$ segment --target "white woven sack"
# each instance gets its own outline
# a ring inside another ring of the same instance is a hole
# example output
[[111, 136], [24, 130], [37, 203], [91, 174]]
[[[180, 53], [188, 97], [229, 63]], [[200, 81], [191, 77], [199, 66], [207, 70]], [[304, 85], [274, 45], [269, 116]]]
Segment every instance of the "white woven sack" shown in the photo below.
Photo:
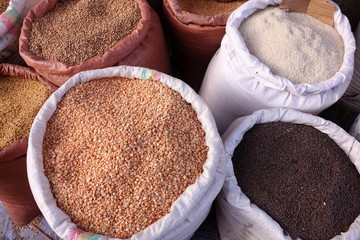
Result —
[[15, 42], [15, 40], [19, 37], [23, 19], [31, 8], [41, 0], [10, 0], [9, 5], [5, 11], [5, 12], [1, 13], [0, 20], [0, 50], [4, 49], [10, 45]]
[[111, 77], [120, 76], [130, 78], [136, 78], [144, 80], [153, 79], [160, 81], [181, 94], [184, 100], [190, 103], [196, 112], [205, 132], [206, 144], [209, 150], [203, 173], [199, 176], [195, 183], [188, 187], [184, 192], [173, 204], [169, 213], [143, 230], [133, 235], [130, 239], [162, 239], [189, 239], [204, 220], [209, 213], [212, 203], [219, 192], [223, 184], [225, 175], [225, 155], [221, 139], [216, 128], [215, 122], [209, 109], [200, 96], [186, 84], [180, 80], [153, 70], [137, 67], [121, 66], [81, 72], [75, 75], [50, 96], [38, 113], [35, 119], [30, 132], [27, 159], [28, 176], [31, 189], [38, 206], [46, 220], [57, 235], [66, 240], [85, 239], [110, 239], [112, 238], [91, 233], [87, 233], [80, 230], [62, 210], [57, 207], [56, 202], [51, 192], [48, 180], [44, 174], [43, 164], [42, 147], [43, 138], [47, 122], [51, 117], [56, 109], [58, 103], [67, 91], [76, 84], [106, 77]]
[[337, 31], [344, 41], [345, 48], [345, 52], [341, 69], [331, 78], [318, 84], [296, 84], [285, 78], [272, 74], [269, 68], [254, 56], [250, 54], [242, 37], [238, 29], [241, 23], [249, 16], [257, 10], [281, 3], [281, 0], [253, 0], [245, 3], [236, 10], [229, 16], [226, 27], [226, 33], [223, 38], [219, 49], [210, 62], [208, 67], [199, 93], [205, 100], [211, 109], [220, 132], [221, 134], [227, 128], [232, 121], [239, 117], [248, 115], [257, 110], [275, 107], [285, 107], [315, 114], [319, 113], [334, 103], [342, 96], [349, 84], [353, 71], [354, 62], [355, 40], [348, 20], [341, 12], [337, 4], [334, 16], [334, 25]]
[[353, 75], [350, 84], [345, 93], [341, 99], [342, 102], [347, 106], [350, 111], [360, 114], [360, 24], [358, 24], [355, 34], [356, 48], [355, 52], [354, 69]]
[[355, 120], [354, 121], [354, 122], [351, 127], [349, 133], [353, 136], [360, 142], [360, 113]]
[[[269, 215], [255, 205], [251, 203], [248, 197], [243, 193], [238, 185], [234, 172], [231, 158], [235, 149], [241, 141], [244, 134], [256, 124], [260, 123], [275, 122], [288, 122], [312, 126], [322, 132], [326, 134], [338, 144], [349, 157], [360, 173], [360, 143], [341, 128], [333, 123], [317, 116], [291, 109], [279, 108], [273, 108], [271, 109], [259, 110], [250, 115], [236, 119], [225, 132], [222, 137], [227, 157], [227, 166], [225, 182], [223, 187], [216, 200], [218, 223], [221, 239], [230, 240], [267, 240], [271, 239], [276, 240], [291, 240], [290, 236], [285, 236], [282, 229], [279, 224], [272, 219]], [[347, 232], [335, 236], [332, 240], [360, 240], [360, 216], [358, 216]]]

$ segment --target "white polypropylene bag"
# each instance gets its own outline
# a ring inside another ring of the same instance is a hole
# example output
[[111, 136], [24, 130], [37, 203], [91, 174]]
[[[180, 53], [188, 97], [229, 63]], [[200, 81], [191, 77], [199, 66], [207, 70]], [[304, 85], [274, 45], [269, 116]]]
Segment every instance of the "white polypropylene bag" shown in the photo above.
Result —
[[36, 202], [43, 215], [50, 226], [62, 239], [67, 239], [71, 240], [80, 239], [111, 239], [111, 238], [91, 233], [87, 233], [78, 228], [64, 212], [56, 206], [56, 202], [51, 192], [48, 180], [44, 174], [42, 148], [43, 139], [47, 121], [49, 120], [55, 111], [58, 103], [67, 91], [76, 84], [107, 77], [114, 77], [119, 76], [129, 78], [135, 78], [143, 80], [153, 79], [161, 82], [180, 93], [184, 100], [191, 104], [196, 113], [205, 133], [205, 141], [209, 149], [206, 162], [203, 167], [204, 171], [197, 179], [195, 183], [189, 186], [184, 192], [173, 204], [169, 213], [143, 230], [133, 235], [130, 239], [162, 239], [175, 239], [179, 240], [184, 239], [189, 239], [204, 220], [209, 213], [212, 203], [219, 192], [223, 184], [225, 175], [225, 155], [223, 145], [211, 112], [201, 97], [187, 85], [180, 80], [153, 70], [138, 67], [120, 66], [96, 70], [92, 70], [81, 72], [73, 76], [69, 80], [50, 96], [38, 113], [35, 119], [30, 132], [27, 157], [27, 163], [29, 183]]
[[360, 115], [358, 115], [351, 127], [349, 133], [353, 136], [360, 142]]
[[272, 74], [269, 68], [250, 53], [238, 29], [241, 23], [249, 16], [257, 10], [281, 3], [281, 0], [253, 0], [245, 3], [236, 10], [229, 16], [226, 27], [226, 33], [222, 40], [220, 48], [213, 57], [208, 67], [199, 93], [209, 105], [221, 134], [229, 125], [234, 120], [239, 117], [248, 115], [257, 110], [275, 107], [285, 107], [315, 114], [319, 113], [337, 101], [344, 93], [349, 84], [353, 71], [354, 62], [355, 40], [348, 20], [341, 12], [337, 4], [334, 16], [334, 25], [337, 31], [342, 38], [345, 45], [343, 61], [341, 68], [332, 78], [317, 84], [305, 84], [307, 83], [296, 84], [285, 78]]
[[347, 106], [350, 111], [360, 114], [360, 24], [358, 24], [355, 34], [356, 48], [355, 53], [354, 66], [354, 70], [351, 82], [346, 91], [341, 99], [342, 102]]
[[18, 37], [19, 37], [22, 24], [24, 18], [30, 9], [41, 0], [11, 0], [5, 12], [1, 13], [0, 18], [0, 50], [4, 49], [15, 42]]
[[[271, 108], [257, 111], [250, 115], [236, 119], [225, 132], [222, 137], [227, 157], [227, 167], [225, 181], [224, 185], [216, 200], [218, 226], [220, 231], [221, 239], [230, 240], [267, 240], [271, 239], [278, 240], [291, 240], [290, 236], [285, 236], [282, 229], [279, 224], [272, 219], [269, 215], [255, 205], [251, 203], [248, 197], [243, 193], [238, 185], [234, 172], [232, 162], [232, 156], [235, 149], [241, 141], [245, 133], [256, 124], [272, 122], [287, 122], [312, 126], [322, 132], [326, 134], [340, 146], [357, 168], [360, 173], [360, 143], [353, 137], [340, 127], [333, 123], [317, 116], [291, 109], [279, 108]], [[360, 240], [360, 215], [351, 225], [348, 231], [334, 237], [332, 240]]]

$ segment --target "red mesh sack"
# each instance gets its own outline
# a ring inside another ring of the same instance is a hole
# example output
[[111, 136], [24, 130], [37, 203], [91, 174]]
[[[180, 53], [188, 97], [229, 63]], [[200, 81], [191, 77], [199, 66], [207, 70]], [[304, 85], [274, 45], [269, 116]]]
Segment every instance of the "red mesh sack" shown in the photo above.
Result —
[[29, 50], [29, 46], [32, 23], [43, 17], [54, 8], [59, 0], [43, 0], [29, 12], [24, 21], [19, 40], [19, 51], [26, 64], [32, 67], [41, 75], [58, 86], [62, 85], [70, 77], [81, 71], [101, 68], [125, 64], [135, 66], [139, 66], [154, 69], [166, 73], [171, 73], [171, 68], [167, 48], [161, 24], [159, 18], [156, 13], [145, 0], [134, 0], [140, 7], [141, 17], [137, 25], [136, 29], [129, 34], [110, 48], [105, 51], [104, 54], [95, 56], [81, 62], [72, 65], [56, 61], [52, 61], [41, 58]]
[[225, 33], [225, 26], [230, 13], [225, 13], [214, 16], [205, 16], [193, 14], [183, 10], [180, 6], [178, 0], [163, 0], [163, 10], [164, 20], [168, 30], [170, 43], [173, 53], [173, 57], [179, 72], [179, 77], [191, 86], [195, 91], [199, 90], [208, 65], [212, 57], [220, 46], [221, 41]]
[[[29, 223], [41, 213], [37, 206], [32, 194], [28, 181], [26, 163], [26, 157], [28, 142], [28, 138], [26, 137], [15, 142], [0, 150], [0, 200], [11, 219], [16, 225], [21, 226], [25, 225]], [[36, 72], [29, 68], [10, 64], [0, 64], [0, 75], [20, 76], [41, 82], [43, 84], [52, 92], [56, 89], [55, 85], [48, 82], [40, 76]]]

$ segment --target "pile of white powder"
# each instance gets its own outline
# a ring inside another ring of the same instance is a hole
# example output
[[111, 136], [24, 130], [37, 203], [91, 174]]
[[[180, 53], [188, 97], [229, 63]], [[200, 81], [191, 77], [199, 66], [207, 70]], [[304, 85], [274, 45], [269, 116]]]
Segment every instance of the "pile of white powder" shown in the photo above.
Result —
[[253, 14], [240, 25], [239, 30], [251, 54], [255, 56], [262, 62], [268, 66], [273, 74], [287, 78], [295, 83], [318, 83], [326, 80], [332, 77], [340, 68], [343, 61], [344, 51], [344, 45], [342, 39], [334, 28], [322, 22], [307, 14], [291, 12], [287, 12], [275, 7], [269, 7]]

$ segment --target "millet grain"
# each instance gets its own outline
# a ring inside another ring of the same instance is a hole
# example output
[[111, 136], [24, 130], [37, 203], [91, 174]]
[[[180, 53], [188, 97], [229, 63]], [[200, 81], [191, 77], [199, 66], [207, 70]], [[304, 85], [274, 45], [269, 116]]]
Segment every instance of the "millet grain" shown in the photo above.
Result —
[[72, 65], [79, 63], [93, 57], [104, 54], [105, 52], [136, 29], [137, 25], [141, 18], [141, 13], [138, 4], [133, 0], [60, 0], [53, 9], [42, 18], [32, 23], [32, 26], [29, 43], [29, 50], [39, 57], [44, 59], [57, 61]]
[[168, 213], [172, 204], [197, 177], [202, 173], [208, 149], [205, 143], [205, 135], [197, 116], [191, 105], [183, 100], [180, 94], [161, 83], [151, 80], [145, 81], [137, 79], [109, 78], [79, 84], [69, 90], [59, 104], [55, 113], [47, 123], [43, 148], [45, 174], [49, 179], [51, 188], [58, 205], [79, 227], [87, 231], [119, 238], [127, 238], [142, 230]]
[[330, 137], [311, 126], [281, 122], [257, 124], [245, 134], [242, 140], [235, 150], [233, 156], [234, 172], [241, 190], [249, 197], [250, 201], [262, 209], [268, 214], [294, 239], [299, 238], [309, 240], [327, 240], [342, 232], [346, 232], [350, 226], [360, 214], [360, 176], [354, 165], [346, 154]]
[[297, 84], [305, 83], [314, 84], [326, 81], [335, 75], [342, 65], [344, 61], [344, 42], [342, 38], [334, 28], [307, 14], [295, 12], [288, 12], [277, 7], [268, 7], [263, 10], [255, 12], [240, 24], [239, 30], [244, 41], [250, 53], [256, 57], [270, 69], [272, 74], [286, 78]]
[[233, 11], [245, 2], [247, 2], [245, 0], [239, 1], [239, 0], [227, 2], [221, 2], [214, 0], [180, 0], [178, 1], [180, 6], [183, 10], [197, 15], [212, 16], [218, 15], [224, 13], [231, 12]]
[[37, 113], [50, 94], [50, 92], [44, 85], [37, 81], [25, 78], [21, 76], [4, 76], [0, 76], [0, 150], [28, 135], [33, 121]]

